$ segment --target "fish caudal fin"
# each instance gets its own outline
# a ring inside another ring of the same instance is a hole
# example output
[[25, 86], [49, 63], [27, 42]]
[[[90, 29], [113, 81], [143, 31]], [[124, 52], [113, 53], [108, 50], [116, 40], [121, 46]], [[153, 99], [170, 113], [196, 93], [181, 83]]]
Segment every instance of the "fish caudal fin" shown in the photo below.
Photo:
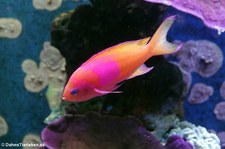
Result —
[[168, 17], [160, 26], [155, 33], [150, 41], [144, 48], [147, 48], [151, 55], [152, 56], [158, 55], [169, 54], [173, 53], [179, 50], [181, 46], [181, 45], [174, 44], [167, 41], [166, 38], [167, 34], [175, 19], [175, 16], [170, 16], [172, 17]]

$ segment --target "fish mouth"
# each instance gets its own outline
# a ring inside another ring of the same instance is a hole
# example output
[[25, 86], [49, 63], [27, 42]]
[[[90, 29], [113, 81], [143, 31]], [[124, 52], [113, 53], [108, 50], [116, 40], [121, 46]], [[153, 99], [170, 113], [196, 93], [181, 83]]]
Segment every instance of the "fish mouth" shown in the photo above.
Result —
[[67, 101], [71, 101], [73, 99], [70, 99], [64, 96], [62, 96], [62, 100]]
[[62, 96], [62, 100], [63, 100], [67, 102], [75, 102], [74, 99], [65, 97], [66, 96]]

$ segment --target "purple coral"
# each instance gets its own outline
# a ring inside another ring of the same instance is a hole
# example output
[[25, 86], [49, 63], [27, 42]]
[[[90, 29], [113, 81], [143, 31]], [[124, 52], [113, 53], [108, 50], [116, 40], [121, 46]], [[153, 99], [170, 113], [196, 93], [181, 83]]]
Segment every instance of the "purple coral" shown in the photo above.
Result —
[[223, 60], [223, 55], [221, 50], [215, 43], [205, 40], [199, 40], [195, 41], [189, 40], [191, 41], [186, 42], [181, 49], [176, 55], [179, 60], [179, 61], [181, 68], [188, 72], [190, 72], [194, 71], [203, 77], [210, 77], [213, 75], [221, 68]]
[[225, 99], [225, 81], [224, 81], [221, 86], [220, 89], [220, 94], [223, 99]]
[[188, 98], [189, 103], [195, 104], [199, 104], [204, 102], [208, 100], [210, 98], [208, 97], [212, 95], [214, 90], [213, 89], [211, 86], [208, 86], [202, 83], [196, 83], [192, 88], [190, 93], [189, 100]]
[[171, 135], [167, 141], [166, 146], [167, 149], [194, 149], [192, 145], [188, 142], [183, 139], [183, 138], [178, 135], [172, 135], [172, 137]]
[[220, 102], [215, 106], [214, 110], [214, 114], [215, 112], [216, 117], [218, 120], [222, 120], [225, 121], [225, 102]]
[[130, 149], [193, 149], [192, 145], [179, 136], [175, 135], [169, 138], [165, 147], [148, 131], [144, 127], [137, 119], [129, 117], [125, 118], [121, 118], [113, 116], [102, 116], [96, 113], [89, 113], [85, 115], [67, 115], [52, 123], [47, 126], [42, 132], [42, 138], [44, 145], [46, 146], [38, 149], [60, 149], [58, 148], [72, 149], [125, 149], [123, 148]]
[[178, 0], [145, 0], [151, 2], [166, 4], [165, 5], [176, 7], [175, 8], [187, 13], [191, 14], [198, 17], [202, 19], [207, 26], [218, 30], [220, 32], [225, 30], [225, 0], [183, 0], [184, 1]]
[[47, 148], [54, 149], [64, 148], [69, 149], [74, 149], [72, 148], [81, 149], [104, 149], [108, 148], [113, 149], [120, 149], [124, 148], [131, 149], [164, 149], [164, 146], [161, 145], [159, 141], [152, 136], [136, 119], [132, 118], [122, 118], [110, 116], [101, 116], [97, 114], [93, 113], [88, 113], [90, 114], [83, 115], [69, 116], [65, 116], [49, 125], [42, 131], [42, 139]]

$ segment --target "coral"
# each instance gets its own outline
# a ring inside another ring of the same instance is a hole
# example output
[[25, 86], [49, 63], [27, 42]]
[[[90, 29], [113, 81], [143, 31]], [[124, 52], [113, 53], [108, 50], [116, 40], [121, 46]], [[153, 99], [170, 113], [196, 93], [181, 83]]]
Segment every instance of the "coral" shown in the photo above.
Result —
[[194, 85], [191, 90], [190, 95], [188, 99], [189, 102], [193, 104], [200, 104], [208, 100], [210, 98], [208, 97], [212, 95], [214, 91], [212, 87], [210, 86], [208, 86], [202, 83], [197, 83], [195, 84]]
[[214, 111], [215, 114], [217, 119], [220, 120], [225, 121], [225, 102], [220, 102], [215, 106]]
[[8, 126], [5, 120], [1, 115], [0, 118], [0, 137], [6, 135], [8, 132]]
[[50, 11], [56, 10], [57, 9], [61, 6], [62, 2], [62, 0], [34, 0], [32, 1], [34, 8], [39, 9], [44, 9]]
[[178, 51], [176, 55], [179, 60], [179, 61], [181, 68], [188, 72], [190, 72], [194, 71], [203, 77], [210, 77], [213, 75], [221, 68], [223, 60], [223, 55], [221, 49], [214, 43], [210, 41], [204, 40], [198, 40], [194, 41], [190, 40], [183, 44], [182, 48]]
[[225, 1], [223, 0], [205, 1], [207, 0], [186, 0], [181, 2], [180, 0], [144, 0], [146, 1], [158, 3], [161, 3], [166, 5], [175, 7], [175, 8], [185, 12], [196, 16], [202, 19], [206, 25], [212, 28], [216, 29], [220, 32], [224, 31], [225, 29], [225, 22], [224, 24], [225, 17], [224, 13], [225, 5]]
[[190, 143], [186, 141], [178, 135], [173, 135], [169, 137], [165, 146], [166, 146], [167, 149], [193, 149], [193, 147]]
[[[24, 137], [22, 142], [24, 146], [23, 145], [23, 149], [35, 149], [40, 146], [41, 146], [41, 140], [39, 136], [39, 135], [34, 134], [30, 133], [30, 134], [25, 135], [25, 137]], [[28, 144], [30, 145], [27, 145]]]
[[49, 104], [51, 110], [57, 109], [59, 106], [61, 102], [62, 98], [61, 99], [64, 85], [63, 83], [61, 84], [60, 84], [56, 82], [60, 82], [56, 79], [52, 79], [48, 86], [48, 88], [46, 92], [46, 96], [48, 100]]
[[220, 94], [223, 99], [225, 99], [225, 81], [224, 81], [221, 86], [220, 89]]
[[166, 115], [150, 114], [146, 114], [143, 121], [148, 130], [150, 130], [153, 135], [158, 139], [161, 140], [166, 133], [180, 122], [179, 118], [175, 115]]
[[183, 121], [185, 122], [180, 122], [176, 127], [176, 128], [171, 130], [169, 134], [169, 136], [174, 135], [178, 135], [185, 139], [185, 140], [189, 142], [193, 145], [194, 149], [220, 149], [220, 141], [216, 134], [212, 133], [209, 133], [206, 129], [206, 128], [199, 126], [194, 126], [196, 125]]
[[26, 76], [24, 80], [24, 84], [26, 89], [31, 92], [39, 92], [45, 88], [47, 86], [48, 82], [48, 77], [46, 73], [41, 69], [38, 68], [38, 66], [35, 61], [28, 59], [27, 59], [23, 61], [22, 65], [22, 69], [26, 74]]
[[49, 42], [45, 42], [43, 46], [43, 49], [40, 54], [40, 59], [47, 67], [48, 68], [53, 71], [54, 71], [60, 68], [63, 63], [65, 63], [64, 60], [64, 59], [60, 53], [59, 50], [52, 46], [51, 46]]
[[164, 148], [159, 141], [154, 138], [136, 119], [132, 118], [122, 118], [110, 116], [101, 116], [95, 113], [89, 113], [85, 115], [67, 115], [52, 123], [47, 126], [42, 132], [42, 139], [47, 148], [63, 148], [70, 149], [74, 148], [79, 149], [120, 149], [124, 148], [135, 149], [162, 149]]
[[25, 81], [24, 79], [25, 84], [25, 88], [29, 91], [34, 92], [39, 92], [45, 88], [47, 85], [48, 87], [46, 93], [47, 101], [48, 99], [49, 106], [52, 111], [52, 112], [49, 116], [45, 121], [47, 123], [61, 115], [61, 106], [63, 89], [66, 82], [67, 74], [66, 76], [65, 69], [66, 62], [65, 60], [60, 53], [55, 47], [51, 46], [49, 42], [45, 42], [43, 45], [43, 49], [40, 54], [40, 58], [41, 62], [40, 63], [38, 68], [38, 66], [34, 61], [29, 59], [25, 60], [22, 64], [22, 69], [26, 74]]
[[47, 86], [48, 82], [48, 77], [44, 72], [44, 71], [40, 69], [35, 69], [37, 70], [34, 70], [30, 73], [27, 74], [24, 80], [24, 84], [26, 89], [31, 92], [39, 92], [45, 88]]
[[44, 123], [47, 124], [48, 124], [56, 119], [60, 118], [60, 116], [61, 118], [64, 113], [64, 109], [60, 106], [61, 107], [57, 107], [57, 109], [55, 109], [51, 110], [51, 113], [47, 116], [49, 117], [45, 118]]
[[61, 109], [62, 95], [67, 76], [65, 72], [65, 68], [66, 62], [65, 60], [57, 49], [52, 46], [51, 46], [49, 42], [45, 42], [43, 47], [44, 47], [42, 51], [41, 50], [40, 59], [41, 59], [40, 68], [44, 70], [48, 74], [49, 80], [48, 89], [47, 87], [46, 95], [49, 105], [49, 106], [52, 111], [52, 113], [46, 118], [45, 122], [49, 123], [49, 120], [53, 119], [53, 117], [54, 115], [56, 119], [60, 114], [61, 116]]
[[0, 18], [0, 37], [3, 38], [16, 38], [21, 34], [22, 30], [22, 25], [20, 21], [16, 19], [12, 18]]
[[23, 61], [22, 65], [22, 69], [25, 73], [29, 74], [27, 73], [32, 73], [34, 71], [38, 69], [37, 63], [34, 61], [30, 59], [27, 59]]
[[222, 149], [224, 149], [225, 147], [225, 131], [224, 131], [217, 133], [217, 134], [220, 140]]

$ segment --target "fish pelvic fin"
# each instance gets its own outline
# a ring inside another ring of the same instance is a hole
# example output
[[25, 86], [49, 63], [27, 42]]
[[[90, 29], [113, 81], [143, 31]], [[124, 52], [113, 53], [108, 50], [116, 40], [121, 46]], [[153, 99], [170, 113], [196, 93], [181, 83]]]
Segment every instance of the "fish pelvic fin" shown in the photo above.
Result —
[[168, 42], [166, 39], [167, 34], [175, 19], [175, 16], [167, 17], [157, 30], [153, 36], [149, 43], [146, 44], [144, 48], [147, 48], [147, 51], [151, 54], [150, 56], [162, 55], [166, 54], [170, 54], [176, 52], [180, 49], [182, 45], [179, 45]]
[[100, 94], [103, 95], [111, 93], [122, 93], [122, 91], [114, 91], [122, 85], [122, 83], [117, 85], [116, 85], [109, 88], [107, 90], [103, 89], [104, 90], [95, 88], [94, 89], [95, 92]]
[[116, 93], [122, 93], [122, 91], [110, 91], [102, 90], [95, 88], [94, 87], [94, 91], [100, 94], [105, 95], [103, 94]]

